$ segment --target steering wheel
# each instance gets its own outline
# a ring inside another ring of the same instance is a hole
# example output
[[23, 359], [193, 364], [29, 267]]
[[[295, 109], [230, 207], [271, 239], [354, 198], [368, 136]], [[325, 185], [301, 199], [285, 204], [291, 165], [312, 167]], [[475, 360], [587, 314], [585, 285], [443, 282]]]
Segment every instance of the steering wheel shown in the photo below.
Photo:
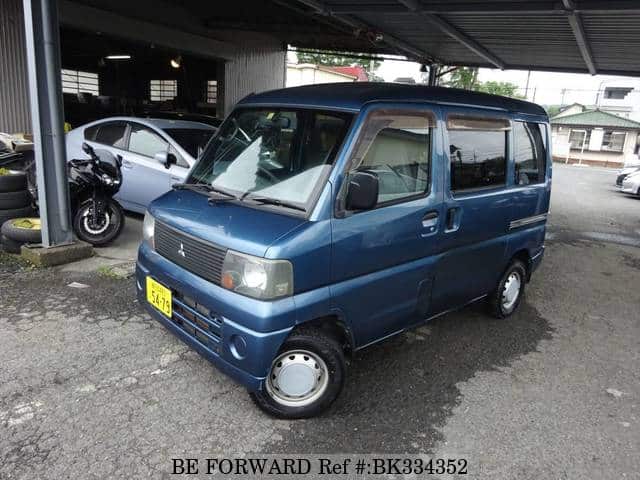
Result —
[[268, 178], [274, 183], [279, 183], [280, 181], [281, 180], [270, 171], [259, 165], [257, 165], [258, 172], [264, 174], [262, 175]]

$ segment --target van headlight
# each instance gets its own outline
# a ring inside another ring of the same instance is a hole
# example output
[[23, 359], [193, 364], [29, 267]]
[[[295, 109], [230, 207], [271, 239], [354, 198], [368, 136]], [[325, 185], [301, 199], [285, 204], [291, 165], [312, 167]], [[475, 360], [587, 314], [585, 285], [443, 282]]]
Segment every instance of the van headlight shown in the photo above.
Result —
[[143, 223], [143, 242], [147, 243], [152, 249], [155, 249], [154, 235], [155, 233], [155, 218], [146, 210]]
[[247, 296], [262, 300], [269, 300], [292, 295], [293, 291], [293, 273], [292, 264], [285, 260], [272, 260], [228, 250], [224, 259], [221, 277], [221, 283], [222, 287]]

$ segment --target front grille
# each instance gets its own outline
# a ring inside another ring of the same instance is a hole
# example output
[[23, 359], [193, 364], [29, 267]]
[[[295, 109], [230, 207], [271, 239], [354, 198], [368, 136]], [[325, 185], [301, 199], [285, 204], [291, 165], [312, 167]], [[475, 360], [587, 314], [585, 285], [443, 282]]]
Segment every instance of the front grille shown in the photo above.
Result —
[[156, 221], [155, 230], [155, 251], [172, 262], [193, 273], [215, 284], [220, 285], [222, 266], [226, 253], [225, 249], [195, 238]]
[[204, 347], [215, 353], [219, 353], [222, 334], [222, 319], [203, 306], [197, 303], [192, 299], [175, 292], [173, 294], [172, 317], [172, 321]]

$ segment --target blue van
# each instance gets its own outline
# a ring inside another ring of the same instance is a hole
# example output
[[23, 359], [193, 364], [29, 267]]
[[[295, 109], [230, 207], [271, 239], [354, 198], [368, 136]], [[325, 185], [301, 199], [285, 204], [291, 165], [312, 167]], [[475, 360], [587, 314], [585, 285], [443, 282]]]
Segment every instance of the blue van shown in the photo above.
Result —
[[502, 319], [516, 311], [531, 275], [541, 261], [551, 186], [551, 163], [548, 116], [540, 106], [519, 100], [447, 88], [377, 83], [309, 85], [251, 95], [237, 104], [184, 182], [152, 203], [146, 215], [137, 266], [137, 288], [140, 301], [155, 319], [231, 377], [245, 386], [260, 409], [280, 418], [313, 417], [327, 408], [339, 395], [345, 379], [345, 355], [483, 298], [492, 314]]

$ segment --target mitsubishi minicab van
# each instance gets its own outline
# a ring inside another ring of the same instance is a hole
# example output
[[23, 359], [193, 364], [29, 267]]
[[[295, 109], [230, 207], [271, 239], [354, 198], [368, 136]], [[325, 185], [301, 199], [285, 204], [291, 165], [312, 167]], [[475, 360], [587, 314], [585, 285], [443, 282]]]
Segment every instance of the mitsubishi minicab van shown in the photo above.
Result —
[[551, 185], [550, 131], [548, 117], [540, 106], [519, 100], [447, 88], [379, 83], [348, 83], [305, 86], [250, 95], [236, 105], [183, 183], [150, 204], [144, 223], [144, 236], [137, 261], [137, 288], [140, 301], [157, 321], [246, 388], [259, 408], [280, 418], [311, 417], [327, 409], [339, 395], [346, 377], [344, 356], [472, 302], [484, 300], [493, 316], [507, 318], [517, 309], [532, 273], [541, 262]]

